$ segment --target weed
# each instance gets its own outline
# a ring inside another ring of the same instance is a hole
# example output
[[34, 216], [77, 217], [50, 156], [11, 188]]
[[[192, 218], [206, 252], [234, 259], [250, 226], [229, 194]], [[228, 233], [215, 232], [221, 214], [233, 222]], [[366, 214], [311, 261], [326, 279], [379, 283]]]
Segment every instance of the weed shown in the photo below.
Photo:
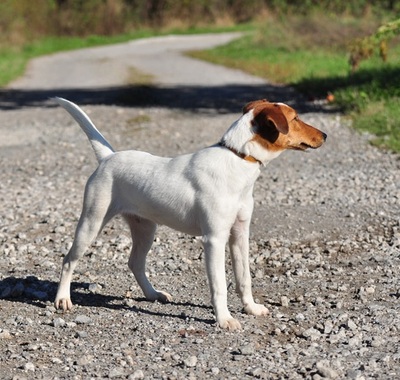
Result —
[[127, 123], [131, 125], [134, 124], [141, 124], [150, 122], [151, 120], [150, 116], [145, 114], [140, 114], [136, 116], [127, 120]]
[[153, 76], [143, 72], [133, 67], [130, 67], [129, 71], [128, 82], [127, 84], [131, 85], [142, 86], [148, 86], [152, 84], [154, 80]]

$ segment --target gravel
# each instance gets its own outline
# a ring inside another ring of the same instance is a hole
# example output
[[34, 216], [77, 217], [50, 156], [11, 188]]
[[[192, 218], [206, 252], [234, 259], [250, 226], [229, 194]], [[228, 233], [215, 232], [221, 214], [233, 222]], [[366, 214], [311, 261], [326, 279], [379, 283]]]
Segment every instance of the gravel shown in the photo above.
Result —
[[[302, 118], [328, 134], [328, 140], [321, 149], [309, 153], [287, 152], [266, 167], [255, 186], [255, 210], [251, 233], [251, 263], [254, 296], [271, 310], [266, 318], [245, 315], [234, 291], [232, 272], [227, 258], [229, 308], [243, 325], [241, 332], [227, 332], [216, 327], [210, 301], [200, 240], [160, 226], [148, 260], [148, 274], [156, 286], [171, 293], [175, 299], [169, 304], [146, 302], [127, 266], [130, 247], [129, 231], [119, 217], [109, 223], [79, 263], [72, 286], [73, 312], [61, 314], [53, 306], [62, 258], [69, 249], [80, 210], [85, 182], [96, 166], [94, 156], [84, 135], [63, 110], [46, 106], [21, 107], [0, 112], [0, 377], [6, 379], [89, 379], [93, 378], [138, 379], [158, 378], [163, 379], [245, 379], [392, 379], [400, 377], [399, 327], [400, 323], [400, 157], [370, 146], [367, 137], [357, 134], [340, 115], [294, 98], [292, 90], [269, 86], [266, 92], [283, 94], [304, 112]], [[175, 155], [215, 143], [240, 113], [240, 108], [230, 110], [159, 106], [95, 105], [88, 102], [84, 109], [117, 150], [135, 148], [161, 155]]]

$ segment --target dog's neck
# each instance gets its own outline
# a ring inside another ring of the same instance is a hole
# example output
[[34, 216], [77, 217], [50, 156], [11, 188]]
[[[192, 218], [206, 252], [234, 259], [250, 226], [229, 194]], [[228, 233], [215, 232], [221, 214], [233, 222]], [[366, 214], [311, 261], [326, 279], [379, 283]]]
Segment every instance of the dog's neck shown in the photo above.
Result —
[[263, 163], [261, 161], [250, 155], [247, 155], [243, 153], [238, 151], [235, 149], [228, 146], [223, 142], [221, 142], [223, 141], [219, 142], [219, 146], [220, 146], [224, 147], [228, 149], [236, 155], [246, 161], [253, 163], [257, 163], [261, 165], [263, 165]]
[[263, 165], [263, 161], [254, 154], [247, 149], [247, 143], [253, 138], [254, 134], [252, 130], [252, 126], [251, 122], [253, 118], [253, 113], [252, 111], [243, 115], [231, 125], [229, 129], [225, 133], [220, 141], [219, 145], [224, 147], [228, 149], [236, 155], [246, 161]]
[[252, 122], [254, 117], [253, 110], [250, 110], [233, 123], [223, 136], [221, 140], [220, 145], [224, 146], [243, 159], [247, 161], [258, 163], [264, 166], [281, 154], [282, 150], [270, 151], [256, 141], [254, 137], [257, 132], [255, 127]]

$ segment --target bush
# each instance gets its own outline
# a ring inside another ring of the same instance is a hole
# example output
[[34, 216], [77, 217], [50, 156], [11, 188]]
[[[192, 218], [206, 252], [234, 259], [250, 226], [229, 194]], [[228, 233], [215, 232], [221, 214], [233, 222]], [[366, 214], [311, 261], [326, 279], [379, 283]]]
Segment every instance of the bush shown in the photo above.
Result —
[[0, 44], [19, 45], [36, 38], [51, 35], [84, 36], [97, 34], [102, 35], [111, 35], [123, 33], [145, 27], [150, 27], [158, 29], [173, 25], [188, 26], [200, 26], [223, 23], [228, 24], [246, 22], [259, 18], [265, 19], [265, 14], [272, 13], [284, 16], [291, 14], [307, 14], [317, 10], [338, 14], [346, 13], [360, 15], [370, 12], [380, 12], [389, 10], [394, 13], [400, 10], [399, 2], [392, 0], [276, 0], [34, 0], [1, 0], [0, 5]]

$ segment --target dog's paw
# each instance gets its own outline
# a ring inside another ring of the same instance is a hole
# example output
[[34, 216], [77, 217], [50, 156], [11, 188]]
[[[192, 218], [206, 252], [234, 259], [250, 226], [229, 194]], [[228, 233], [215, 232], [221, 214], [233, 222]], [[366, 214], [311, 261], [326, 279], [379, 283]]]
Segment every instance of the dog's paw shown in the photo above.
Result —
[[264, 305], [255, 303], [254, 304], [248, 305], [245, 306], [244, 309], [246, 313], [251, 315], [258, 316], [264, 316], [270, 313], [269, 312], [269, 311]]
[[171, 302], [173, 298], [169, 293], [162, 291], [160, 291], [156, 290], [149, 295], [149, 294], [146, 295], [146, 299], [149, 301], [153, 302], [157, 301], [162, 303], [166, 303]]
[[61, 298], [59, 299], [57, 298], [54, 303], [55, 308], [65, 312], [72, 310], [72, 308], [73, 306], [70, 298]]
[[169, 293], [162, 291], [157, 291], [157, 296], [156, 300], [162, 303], [166, 303], [171, 302], [173, 298]]
[[236, 319], [231, 317], [223, 320], [218, 321], [218, 324], [220, 327], [229, 331], [241, 330], [241, 326], [240, 322]]

